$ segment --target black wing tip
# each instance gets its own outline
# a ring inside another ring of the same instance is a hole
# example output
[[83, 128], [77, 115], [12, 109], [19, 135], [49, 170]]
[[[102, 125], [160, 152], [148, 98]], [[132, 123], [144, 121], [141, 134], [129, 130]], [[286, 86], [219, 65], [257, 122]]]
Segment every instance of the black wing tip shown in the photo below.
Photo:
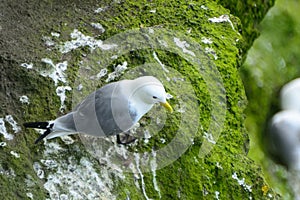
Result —
[[43, 129], [47, 130], [48, 129], [52, 129], [52, 128], [54, 125], [54, 123], [44, 122], [26, 122], [28, 123], [23, 123], [23, 126], [26, 128], [32, 128]]
[[36, 145], [43, 139], [40, 139], [40, 136], [39, 138], [35, 140], [34, 144]]
[[44, 122], [27, 122], [23, 124], [24, 127], [29, 128], [45, 129], [45, 132], [41, 135], [35, 140], [34, 144], [37, 144], [47, 136], [51, 133], [53, 125], [54, 125], [54, 123]]
[[[32, 128], [45, 129], [52, 128], [50, 127], [49, 126], [49, 122], [26, 122], [28, 123], [23, 123], [23, 126], [27, 128]], [[51, 123], [50, 126], [52, 125], [53, 126]]]
[[46, 131], [35, 140], [34, 144], [37, 144], [42, 140], [48, 135], [51, 133], [51, 129], [49, 127]]

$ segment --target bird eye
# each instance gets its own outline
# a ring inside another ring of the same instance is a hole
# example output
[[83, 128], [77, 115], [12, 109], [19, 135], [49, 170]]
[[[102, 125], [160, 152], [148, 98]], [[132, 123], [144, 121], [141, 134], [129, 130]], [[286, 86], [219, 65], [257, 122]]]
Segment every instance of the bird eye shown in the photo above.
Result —
[[153, 96], [153, 99], [157, 99], [157, 97], [155, 96]]

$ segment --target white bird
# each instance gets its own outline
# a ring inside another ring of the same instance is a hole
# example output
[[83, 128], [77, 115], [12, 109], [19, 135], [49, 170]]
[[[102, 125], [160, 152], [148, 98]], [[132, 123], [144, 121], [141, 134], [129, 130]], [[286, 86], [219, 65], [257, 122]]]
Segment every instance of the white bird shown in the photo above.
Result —
[[34, 142], [37, 143], [45, 138], [49, 139], [61, 136], [79, 133], [100, 137], [105, 137], [125, 133], [131, 128], [152, 108], [154, 104], [159, 103], [172, 113], [173, 109], [167, 101], [167, 94], [161, 82], [153, 76], [144, 76], [133, 80], [124, 80], [108, 84], [95, 91], [85, 98], [82, 102], [77, 105], [73, 111], [54, 120], [55, 121], [39, 122], [31, 122], [23, 124], [25, 127], [43, 129], [47, 130]]
[[300, 78], [297, 78], [288, 83], [283, 86], [280, 93], [281, 107], [284, 110], [291, 110], [298, 111], [300, 114]]
[[279, 163], [285, 166], [289, 169], [300, 170], [300, 114], [298, 111], [288, 110], [283, 111], [279, 112], [273, 116], [270, 125], [268, 141], [269, 144], [268, 147], [269, 152], [274, 160]]
[[285, 166], [289, 169], [300, 170], [300, 77], [288, 83], [282, 87], [280, 94], [281, 107], [283, 110], [275, 114], [272, 118], [269, 125], [269, 130], [267, 134], [268, 144], [268, 150], [271, 155], [275, 161]]
[[267, 137], [269, 141], [268, 150], [274, 160], [283, 165], [287, 167], [288, 171], [287, 176], [287, 182], [292, 190], [294, 195], [293, 199], [300, 200], [300, 158], [300, 77], [290, 82], [283, 86], [280, 93], [281, 107], [283, 110], [275, 114], [271, 120]]

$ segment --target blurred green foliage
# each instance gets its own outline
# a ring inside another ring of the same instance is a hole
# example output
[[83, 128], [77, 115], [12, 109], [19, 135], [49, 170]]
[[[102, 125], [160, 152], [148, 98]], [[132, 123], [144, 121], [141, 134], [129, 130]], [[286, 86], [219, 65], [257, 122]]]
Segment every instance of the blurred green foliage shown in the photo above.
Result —
[[278, 0], [275, 5], [268, 13], [260, 25], [261, 33], [260, 37], [254, 42], [253, 46], [249, 51], [245, 62], [243, 66], [240, 70], [248, 100], [248, 107], [246, 111], [247, 116], [246, 125], [249, 131], [251, 141], [249, 156], [262, 164], [269, 174], [268, 178], [274, 188], [283, 194], [284, 199], [290, 198], [289, 191], [286, 186], [286, 172], [284, 168], [276, 165], [268, 159], [264, 151], [264, 136], [266, 125], [271, 116], [279, 110], [279, 93], [280, 89], [283, 85], [291, 80], [300, 76], [300, 19], [298, 15], [300, 8], [300, 1], [292, 0], [287, 1], [283, 0]]

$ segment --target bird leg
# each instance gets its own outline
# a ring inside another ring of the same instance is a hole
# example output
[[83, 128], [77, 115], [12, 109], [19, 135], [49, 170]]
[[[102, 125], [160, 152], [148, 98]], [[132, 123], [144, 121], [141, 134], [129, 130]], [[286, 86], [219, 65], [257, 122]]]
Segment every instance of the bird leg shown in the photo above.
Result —
[[119, 133], [117, 136], [116, 134], [117, 139], [117, 143], [119, 144], [126, 145], [134, 142], [137, 138], [132, 136], [128, 134], [125, 134], [122, 136], [121, 137]]

